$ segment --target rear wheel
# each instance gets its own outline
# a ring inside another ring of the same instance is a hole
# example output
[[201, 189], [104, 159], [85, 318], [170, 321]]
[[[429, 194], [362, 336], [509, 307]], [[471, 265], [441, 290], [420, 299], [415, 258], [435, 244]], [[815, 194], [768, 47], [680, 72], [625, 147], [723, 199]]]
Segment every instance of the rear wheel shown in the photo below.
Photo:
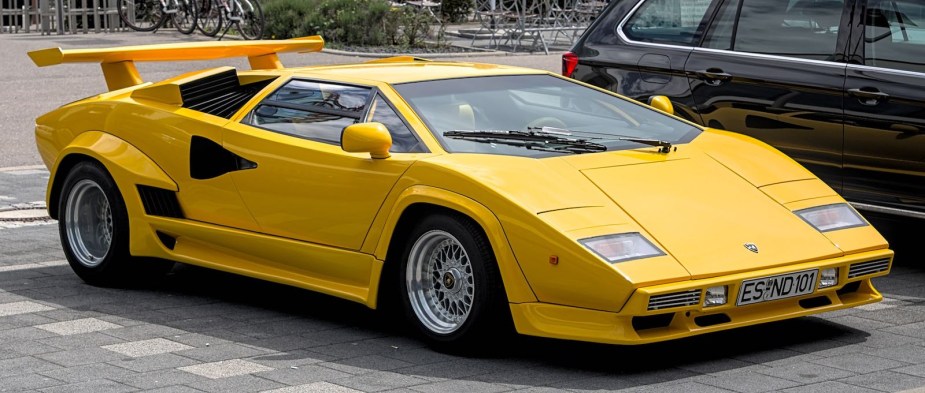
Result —
[[508, 331], [509, 312], [496, 262], [489, 243], [479, 227], [468, 218], [449, 215], [435, 215], [424, 218], [412, 232], [402, 257], [400, 291], [407, 318], [431, 344], [448, 350], [467, 351], [483, 349], [494, 338]]
[[176, 3], [177, 8], [175, 13], [173, 13], [173, 23], [178, 31], [183, 34], [190, 34], [196, 30], [198, 13], [198, 10], [194, 0], [177, 0]]
[[212, 0], [195, 0], [194, 4], [198, 7], [197, 12], [198, 17], [197, 22], [197, 27], [204, 35], [213, 37], [220, 31], [223, 24], [222, 9], [219, 4]]
[[237, 11], [240, 13], [232, 15], [240, 18], [237, 22], [237, 27], [241, 36], [247, 40], [254, 40], [262, 38], [265, 22], [261, 6], [257, 0], [239, 0], [240, 7]]
[[114, 181], [101, 165], [93, 162], [81, 162], [74, 166], [65, 179], [59, 201], [59, 233], [66, 257], [71, 267], [80, 278], [91, 285], [116, 286], [137, 283], [166, 273], [173, 266], [171, 262], [146, 258], [132, 258], [128, 252], [129, 233], [128, 218], [124, 202]]
[[130, 28], [137, 31], [152, 31], [160, 27], [166, 21], [166, 15], [159, 0], [119, 0], [119, 15], [125, 25]]

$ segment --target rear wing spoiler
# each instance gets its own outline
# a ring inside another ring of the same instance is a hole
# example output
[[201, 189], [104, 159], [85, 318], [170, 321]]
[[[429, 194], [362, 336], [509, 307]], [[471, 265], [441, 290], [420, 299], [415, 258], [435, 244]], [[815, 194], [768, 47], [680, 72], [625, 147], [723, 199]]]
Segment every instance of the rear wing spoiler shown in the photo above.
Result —
[[269, 40], [222, 42], [202, 42], [82, 49], [71, 49], [51, 48], [29, 52], [29, 56], [37, 66], [42, 67], [67, 63], [87, 62], [100, 63], [109, 91], [138, 85], [143, 82], [134, 64], [137, 61], [174, 61], [207, 60], [236, 57], [247, 57], [252, 69], [279, 69], [283, 68], [277, 54], [287, 52], [317, 52], [322, 50], [325, 41], [319, 35], [285, 40]]

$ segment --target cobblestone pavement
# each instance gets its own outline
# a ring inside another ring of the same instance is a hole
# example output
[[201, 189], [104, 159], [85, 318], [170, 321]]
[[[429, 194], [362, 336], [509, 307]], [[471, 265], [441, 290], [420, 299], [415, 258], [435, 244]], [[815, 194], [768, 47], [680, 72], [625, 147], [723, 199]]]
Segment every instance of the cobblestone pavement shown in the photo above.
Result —
[[[0, 391], [35, 390], [45, 392], [118, 392], [144, 390], [163, 392], [240, 392], [253, 391], [308, 392], [398, 391], [417, 392], [583, 391], [724, 392], [852, 392], [922, 390], [925, 385], [925, 269], [917, 243], [921, 225], [879, 219], [875, 224], [888, 235], [898, 253], [891, 275], [874, 282], [887, 298], [884, 302], [853, 309], [653, 345], [621, 347], [519, 337], [487, 357], [467, 358], [434, 352], [413, 336], [384, 323], [380, 315], [364, 306], [292, 288], [182, 265], [159, 284], [141, 289], [108, 289], [84, 285], [65, 263], [53, 220], [0, 221]], [[61, 67], [39, 82], [25, 80], [37, 71], [5, 68], [0, 84], [0, 128], [0, 157], [5, 157], [0, 172], [0, 217], [7, 217], [12, 206], [25, 213], [42, 204], [48, 173], [37, 164], [30, 130], [11, 130], [9, 121], [28, 123], [37, 114], [103, 85], [97, 69], [87, 66], [88, 81], [72, 80]], [[504, 61], [555, 66], [557, 57], [501, 57]], [[16, 49], [50, 46], [35, 37], [20, 37]], [[154, 65], [144, 71], [162, 78], [179, 71], [166, 65]], [[0, 37], [5, 52], [14, 41]], [[330, 62], [345, 61], [339, 58], [312, 55]], [[126, 41], [137, 40], [107, 36], [106, 40]]]

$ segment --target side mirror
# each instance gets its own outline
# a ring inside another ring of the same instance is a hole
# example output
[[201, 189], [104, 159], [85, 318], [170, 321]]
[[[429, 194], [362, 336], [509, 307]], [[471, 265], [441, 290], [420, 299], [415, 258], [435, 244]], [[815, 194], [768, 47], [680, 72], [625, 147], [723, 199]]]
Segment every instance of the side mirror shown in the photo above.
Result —
[[358, 152], [368, 152], [373, 159], [384, 159], [390, 157], [389, 150], [392, 144], [392, 139], [390, 133], [382, 123], [374, 122], [367, 123], [360, 123], [351, 125], [344, 128], [341, 135], [341, 146], [344, 151], [357, 153]]
[[648, 105], [667, 113], [674, 115], [674, 111], [673, 106], [670, 100], [665, 96], [661, 95], [657, 95], [649, 98]]

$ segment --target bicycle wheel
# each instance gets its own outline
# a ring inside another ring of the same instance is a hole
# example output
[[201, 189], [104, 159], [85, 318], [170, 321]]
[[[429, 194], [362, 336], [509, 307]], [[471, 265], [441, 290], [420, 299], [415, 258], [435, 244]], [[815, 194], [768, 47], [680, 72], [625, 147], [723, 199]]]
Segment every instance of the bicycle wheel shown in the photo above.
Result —
[[264, 27], [264, 18], [262, 10], [257, 0], [234, 0], [238, 5], [238, 10], [240, 13], [239, 18], [236, 22], [239, 33], [245, 40], [253, 40], [262, 38]]
[[137, 31], [152, 31], [160, 27], [166, 21], [166, 15], [163, 10], [160, 0], [119, 0], [119, 15], [124, 24], [130, 28]]
[[178, 31], [183, 34], [190, 34], [196, 29], [197, 21], [197, 7], [194, 5], [193, 0], [176, 0], [176, 4], [177, 8], [175, 13], [173, 13], [173, 23]]
[[223, 23], [223, 13], [220, 4], [213, 0], [195, 0], [195, 4], [198, 6], [197, 15], [198, 13], [197, 23], [197, 27], [201, 33], [207, 36], [213, 37], [221, 30]]

